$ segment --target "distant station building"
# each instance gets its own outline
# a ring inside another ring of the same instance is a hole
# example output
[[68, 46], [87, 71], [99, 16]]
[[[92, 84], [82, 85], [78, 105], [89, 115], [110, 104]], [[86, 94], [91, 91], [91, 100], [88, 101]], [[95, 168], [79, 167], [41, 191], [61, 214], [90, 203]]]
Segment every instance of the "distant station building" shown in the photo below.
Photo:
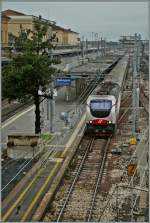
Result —
[[11, 34], [9, 28], [10, 28], [11, 20], [11, 16], [24, 16], [26, 15], [20, 12], [8, 9], [9, 10], [2, 11], [1, 18], [2, 18], [1, 21], [1, 33], [2, 51], [5, 47], [6, 48], [10, 46], [11, 38]]
[[42, 22], [46, 22], [48, 25], [48, 30], [47, 34], [45, 38], [47, 39], [50, 38], [53, 33], [55, 33], [57, 41], [55, 41], [57, 46], [59, 47], [64, 46], [62, 47], [74, 46], [78, 46], [79, 44], [79, 33], [75, 32], [70, 29], [66, 29], [62, 27], [55, 25], [57, 24], [53, 21], [48, 20], [43, 18], [39, 16], [39, 17], [32, 15], [27, 15], [23, 13], [9, 9], [8, 10], [2, 11], [1, 30], [2, 50], [2, 55], [5, 50], [6, 49], [13, 46], [14, 40], [14, 36], [18, 36], [20, 31], [20, 27], [22, 27], [22, 29], [30, 29], [32, 32], [34, 29], [34, 22], [35, 20], [39, 20]]
[[4, 48], [4, 47], [8, 47], [8, 26], [10, 18], [8, 16], [2, 15], [1, 20], [1, 43], [2, 43], [1, 47]]
[[26, 15], [22, 13], [11, 10], [7, 10], [2, 12], [2, 18], [3, 18], [2, 22], [7, 19], [7, 24], [5, 21], [5, 25], [6, 26], [2, 27], [2, 34], [4, 31], [4, 27], [5, 29], [5, 35], [8, 35], [6, 36], [5, 37], [5, 43], [2, 38], [2, 48], [5, 47], [10, 47], [13, 45], [14, 39], [13, 37], [19, 35], [20, 29], [22, 26], [22, 29], [30, 29], [32, 32], [34, 29], [34, 21], [39, 20], [42, 22], [47, 22], [48, 24], [48, 30], [47, 34], [45, 38], [47, 38], [47, 40], [52, 33], [52, 26], [50, 21], [42, 18], [31, 15]]
[[76, 32], [70, 29], [67, 29], [62, 27], [55, 24], [53, 25], [52, 26], [53, 33], [55, 33], [58, 41], [57, 44], [60, 48], [60, 46], [65, 47], [67, 47], [72, 46], [72, 47], [80, 45], [79, 44], [80, 39], [79, 37], [79, 33]]
[[119, 40], [119, 42], [122, 47], [122, 48], [127, 49], [133, 49], [134, 48], [135, 40], [135, 36], [121, 36]]

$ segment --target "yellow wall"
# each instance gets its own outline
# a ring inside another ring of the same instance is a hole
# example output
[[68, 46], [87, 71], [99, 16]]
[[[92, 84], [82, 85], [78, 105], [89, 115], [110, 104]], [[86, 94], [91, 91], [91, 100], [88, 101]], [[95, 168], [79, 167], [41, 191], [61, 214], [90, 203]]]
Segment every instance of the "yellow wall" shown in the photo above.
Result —
[[2, 17], [1, 33], [1, 37], [2, 47], [7, 47], [8, 45], [8, 19], [4, 17]]
[[78, 45], [79, 41], [78, 42], [79, 34], [71, 32], [68, 32], [68, 44], [71, 45]]
[[[21, 25], [23, 29], [29, 29], [33, 31], [34, 29], [33, 20], [32, 16], [31, 18], [17, 19], [14, 18], [10, 19], [9, 23], [8, 24], [8, 35], [11, 34], [13, 34], [15, 36], [19, 36], [20, 28]], [[52, 29], [49, 25], [48, 29], [47, 36], [46, 34], [45, 40], [51, 35]], [[32, 35], [31, 33], [30, 38]], [[8, 44], [8, 39], [7, 42]]]
[[55, 33], [56, 33], [56, 37], [58, 38], [58, 42], [57, 45], [60, 46], [66, 46], [70, 45], [70, 46], [74, 45], [78, 45], [78, 41], [77, 39], [79, 36], [79, 34], [74, 33], [70, 32], [63, 30], [65, 31], [61, 30], [56, 30], [52, 32]]
[[20, 25], [21, 25], [23, 29], [29, 29], [33, 30], [33, 25], [32, 20], [28, 20], [24, 21], [25, 20], [19, 20], [11, 19], [9, 24], [8, 25], [8, 32], [13, 34], [14, 36], [18, 36], [20, 31]]
[[62, 31], [60, 31], [56, 30], [58, 31], [53, 31], [53, 34], [56, 34], [56, 38], [58, 39], [57, 45], [62, 45], [63, 41], [63, 38]]
[[[19, 16], [16, 17], [18, 18], [11, 18], [9, 21], [7, 18], [3, 17], [2, 22], [2, 47], [6, 47], [9, 46], [9, 34], [13, 34], [14, 36], [18, 36], [20, 31], [20, 25], [21, 25], [23, 29], [28, 29], [32, 30], [34, 29], [33, 22], [33, 17], [25, 16], [20, 16], [23, 18], [19, 18]], [[73, 46], [78, 45], [78, 41], [77, 39], [79, 36], [79, 34], [78, 34], [61, 29], [59, 29], [53, 30], [53, 33], [56, 33], [56, 36], [58, 39], [57, 45], [60, 46]], [[52, 27], [50, 26], [49, 25], [47, 35], [45, 39], [46, 39], [50, 36], [51, 36], [52, 31]], [[54, 42], [56, 42], [55, 40]]]

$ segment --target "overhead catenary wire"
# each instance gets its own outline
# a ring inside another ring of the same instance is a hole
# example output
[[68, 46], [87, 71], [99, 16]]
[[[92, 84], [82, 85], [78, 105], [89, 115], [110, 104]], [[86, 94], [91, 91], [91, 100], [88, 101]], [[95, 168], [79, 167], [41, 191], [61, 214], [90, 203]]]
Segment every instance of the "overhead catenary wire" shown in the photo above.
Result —
[[[19, 158], [14, 159], [16, 158], [14, 158], [10, 160], [4, 165], [2, 165], [2, 171], [5, 171], [5, 167], [6, 168], [10, 165], [12, 164], [10, 163], [14, 163], [12, 162], [17, 161], [22, 158], [23, 160], [27, 154], [28, 155], [29, 152], [28, 151], [22, 156], [23, 155], [19, 156], [17, 157]], [[27, 161], [26, 159], [25, 162]], [[22, 164], [21, 163], [21, 165], [22, 165]]]
[[[13, 182], [13, 181], [25, 168], [34, 158], [42, 152], [41, 150], [39, 151], [25, 164], [17, 173], [5, 186], [1, 189], [1, 192], [6, 189], [11, 182]], [[47, 159], [48, 161], [49, 155], [50, 155], [52, 151], [49, 151], [49, 153], [45, 160], [44, 161]]]
[[[87, 89], [86, 88], [84, 92], [83, 90], [83, 94], [87, 93], [90, 88], [90, 86], [88, 86]], [[12, 161], [13, 163], [13, 160], [11, 161], [2, 167], [3, 169], [7, 167]], [[97, 79], [100, 79], [98, 78], [97, 77], [94, 83], [96, 86], [97, 82]], [[79, 109], [80, 107], [82, 103], [78, 104], [78, 105]], [[85, 99], [83, 98], [84, 96], [80, 98], [83, 100]], [[46, 98], [42, 99], [40, 103], [44, 100], [46, 100], [44, 99]], [[28, 152], [23, 156], [25, 157], [28, 153]], [[22, 169], [24, 169], [26, 166], [26, 164], [24, 168], [24, 165]], [[67, 112], [73, 111], [71, 110]], [[10, 182], [12, 182], [11, 180]], [[89, 89], [88, 90], [88, 88], [89, 88]], [[90, 95], [90, 92], [89, 93]], [[81, 95], [82, 95], [82, 94], [81, 93]], [[20, 155], [20, 157], [21, 157], [21, 156]], [[26, 161], [25, 160], [25, 162], [26, 162]], [[29, 162], [28, 163], [29, 165]], [[20, 173], [20, 172], [19, 171], [19, 173]], [[18, 176], [18, 175], [17, 174], [17, 176]], [[13, 178], [12, 177], [12, 179], [13, 179]], [[3, 189], [2, 188], [2, 190], [3, 190]]]

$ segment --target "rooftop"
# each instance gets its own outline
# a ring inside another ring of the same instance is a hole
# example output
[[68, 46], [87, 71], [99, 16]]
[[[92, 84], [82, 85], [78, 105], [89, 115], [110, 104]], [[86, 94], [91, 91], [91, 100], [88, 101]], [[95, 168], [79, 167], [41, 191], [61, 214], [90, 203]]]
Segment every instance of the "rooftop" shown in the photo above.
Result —
[[25, 17], [25, 14], [14, 10], [8, 9], [3, 11], [2, 10], [2, 15], [5, 15], [3, 16], [13, 14], [20, 15], [24, 15]]
[[79, 34], [79, 33], [72, 30], [71, 29], [67, 29], [57, 25], [53, 24], [52, 26], [54, 29], [55, 30], [62, 30], [62, 31], [74, 33]]

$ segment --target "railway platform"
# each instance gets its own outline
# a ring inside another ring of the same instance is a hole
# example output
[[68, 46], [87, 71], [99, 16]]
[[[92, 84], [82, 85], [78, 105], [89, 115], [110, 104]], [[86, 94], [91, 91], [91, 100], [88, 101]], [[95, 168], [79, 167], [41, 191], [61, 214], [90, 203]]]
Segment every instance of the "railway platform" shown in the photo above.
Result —
[[[2, 203], [3, 205], [2, 212], [3, 220], [18, 221], [20, 220], [23, 221], [31, 219], [33, 214], [33, 220], [39, 220], [41, 217], [50, 199], [57, 187], [60, 181], [69, 162], [75, 151], [76, 145], [77, 147], [82, 137], [82, 133], [81, 130], [85, 120], [85, 115], [81, 113], [81, 118], [72, 131], [69, 135], [69, 139], [67, 143], [63, 145], [64, 139], [60, 146], [62, 151], [55, 149], [59, 147], [59, 146], [56, 142], [55, 136], [50, 143], [45, 146], [46, 152], [36, 164], [20, 182], [16, 186], [10, 193]], [[36, 211], [36, 207], [37, 202], [41, 204]], [[32, 196], [28, 194], [29, 191]], [[48, 156], [48, 162], [46, 160]], [[35, 185], [37, 189], [35, 191]], [[26, 209], [26, 212], [23, 211]]]

